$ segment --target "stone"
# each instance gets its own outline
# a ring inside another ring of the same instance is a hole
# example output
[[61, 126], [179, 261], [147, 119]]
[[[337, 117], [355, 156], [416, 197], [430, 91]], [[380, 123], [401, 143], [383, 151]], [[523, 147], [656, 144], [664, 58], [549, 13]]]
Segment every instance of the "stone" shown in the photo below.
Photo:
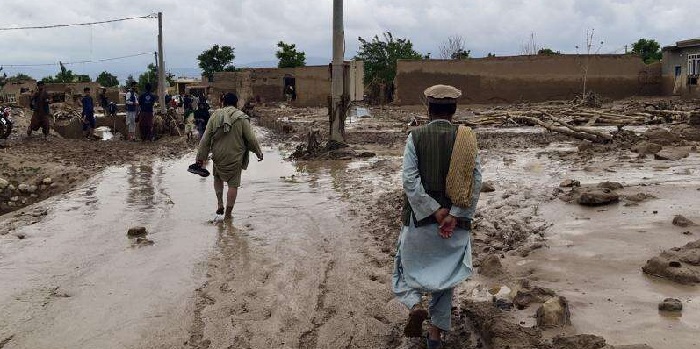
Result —
[[19, 233], [16, 235], [18, 239], [22, 240], [26, 238], [26, 235], [22, 233]]
[[9, 189], [11, 191], [15, 191], [16, 189], [17, 188], [13, 185], [11, 184], [6, 188]]
[[597, 185], [598, 188], [613, 190], [623, 189], [624, 187], [621, 183], [615, 182], [602, 182]]
[[565, 188], [580, 187], [581, 185], [580, 181], [569, 179], [567, 179], [560, 183], [559, 187]]
[[36, 185], [30, 185], [27, 190], [28, 193], [33, 194], [38, 190], [36, 189], [38, 189]]
[[654, 127], [646, 131], [644, 135], [649, 142], [655, 143], [663, 146], [670, 145], [680, 140], [679, 136], [667, 130], [658, 127]]
[[10, 201], [14, 203], [18, 202], [20, 198], [18, 196], [14, 196], [10, 198]]
[[52, 178], [48, 177], [47, 177], [42, 180], [43, 185], [44, 184], [47, 185], [51, 185], [53, 182]]
[[659, 303], [658, 308], [660, 311], [677, 312], [681, 312], [683, 308], [682, 302], [680, 300], [671, 298], [666, 298], [663, 302]]
[[618, 202], [619, 200], [619, 195], [613, 193], [609, 190], [605, 189], [592, 189], [594, 190], [589, 190], [582, 193], [577, 200], [580, 205], [589, 206], [596, 206], [605, 205]]
[[499, 257], [494, 254], [492, 254], [485, 257], [481, 262], [479, 268], [479, 273], [485, 276], [490, 277], [497, 277], [503, 275], [504, 271], [502, 264]]
[[2, 178], [0, 178], [0, 190], [3, 190], [9, 186], [11, 184], [8, 181]]
[[128, 230], [127, 235], [128, 237], [132, 238], [145, 237], [148, 233], [147, 229], [144, 227], [133, 227]]
[[691, 113], [688, 120], [688, 124], [691, 125], [696, 126], [700, 126], [700, 112], [698, 111], [696, 111]]
[[680, 132], [681, 136], [686, 140], [691, 141], [700, 141], [700, 127], [698, 126], [685, 126]]
[[513, 299], [513, 303], [517, 309], [522, 310], [527, 308], [533, 303], [544, 303], [549, 299], [556, 296], [556, 294], [553, 290], [539, 287], [535, 287], [531, 289], [529, 288], [524, 288], [517, 291], [515, 296]]
[[18, 185], [17, 189], [21, 192], [26, 193], [24, 192], [28, 192], [29, 188], [29, 185], [25, 184], [26, 183], [22, 183]]
[[485, 193], [495, 192], [495, 187], [493, 183], [489, 181], [484, 181], [486, 182], [482, 182], [482, 184], [480, 192]]
[[687, 218], [681, 215], [676, 215], [673, 220], [671, 224], [681, 227], [687, 227], [695, 225], [695, 223]]
[[683, 159], [689, 157], [690, 153], [687, 149], [679, 148], [664, 148], [658, 153], [653, 156], [657, 160], [662, 160], [675, 161]]
[[633, 152], [641, 154], [655, 154], [661, 151], [662, 150], [662, 146], [658, 144], [649, 142], [641, 142], [633, 147], [632, 150]]
[[599, 349], [606, 348], [606, 342], [604, 338], [593, 335], [587, 334], [582, 334], [569, 337], [559, 336], [553, 338], [552, 343], [554, 348], [561, 349]]
[[556, 297], [552, 297], [539, 307], [536, 314], [537, 323], [538, 327], [544, 328], [563, 327], [571, 324], [570, 317], [570, 312], [567, 300], [563, 297], [558, 296]]

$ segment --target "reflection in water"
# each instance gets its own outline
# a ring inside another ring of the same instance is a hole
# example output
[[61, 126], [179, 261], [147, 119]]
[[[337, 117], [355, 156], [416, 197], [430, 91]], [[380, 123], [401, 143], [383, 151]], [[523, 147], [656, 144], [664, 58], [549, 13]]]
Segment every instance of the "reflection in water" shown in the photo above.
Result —
[[152, 166], [147, 164], [140, 164], [138, 165], [130, 165], [128, 168], [128, 182], [129, 188], [126, 201], [129, 205], [146, 210], [153, 210], [155, 203], [155, 191], [153, 181], [154, 171]]

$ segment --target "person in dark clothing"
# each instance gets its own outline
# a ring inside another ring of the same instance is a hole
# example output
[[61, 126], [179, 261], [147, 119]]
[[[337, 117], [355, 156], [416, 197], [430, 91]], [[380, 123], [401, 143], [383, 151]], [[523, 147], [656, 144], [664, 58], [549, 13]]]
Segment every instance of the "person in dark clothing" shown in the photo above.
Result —
[[49, 108], [50, 98], [45, 89], [45, 85], [43, 81], [39, 81], [37, 84], [37, 90], [32, 97], [32, 108], [33, 112], [30, 124], [27, 130], [27, 136], [30, 137], [33, 131], [37, 131], [41, 128], [45, 139], [48, 137], [50, 124], [49, 119]]
[[158, 98], [156, 95], [152, 94], [152, 85], [148, 82], [145, 86], [145, 92], [139, 96], [139, 100], [138, 101], [140, 108], [138, 119], [139, 127], [142, 141], [150, 141], [154, 140], [153, 127], [154, 113], [154, 106]]
[[108, 109], [109, 101], [106, 95], [106, 89], [104, 88], [102, 88], [98, 97], [100, 105], [100, 106], [103, 110], [106, 113]]
[[198, 133], [199, 139], [203, 137], [206, 126], [210, 117], [209, 109], [206, 104], [200, 103], [197, 110], [194, 113], [195, 122]]
[[189, 115], [193, 110], [193, 100], [189, 93], [184, 94], [183, 103], [184, 114], [183, 119], [186, 120]]
[[83, 121], [82, 122], [82, 129], [85, 137], [90, 139], [96, 126], [96, 121], [94, 113], [94, 102], [92, 97], [90, 94], [90, 88], [85, 86], [84, 91], [84, 95], [81, 100]]

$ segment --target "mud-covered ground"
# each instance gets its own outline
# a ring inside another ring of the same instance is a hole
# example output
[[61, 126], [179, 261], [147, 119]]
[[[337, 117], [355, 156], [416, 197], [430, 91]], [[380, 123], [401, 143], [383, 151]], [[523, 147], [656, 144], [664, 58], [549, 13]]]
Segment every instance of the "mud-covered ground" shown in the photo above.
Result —
[[[600, 145], [535, 127], [488, 122], [485, 126], [474, 125], [475, 115], [486, 115], [492, 110], [516, 111], [549, 108], [548, 104], [521, 106], [461, 106], [456, 118], [459, 123], [472, 124], [478, 135], [485, 181], [492, 187], [481, 195], [473, 235], [476, 276], [461, 287], [456, 300], [455, 319], [458, 329], [447, 337], [451, 347], [459, 348], [482, 344], [492, 348], [599, 348], [606, 340], [609, 345], [647, 344], [655, 348], [693, 347], [698, 345], [693, 333], [700, 328], [700, 303], [695, 286], [680, 285], [677, 280], [693, 280], [699, 262], [693, 256], [698, 250], [680, 251], [683, 269], [665, 279], [641, 271], [647, 261], [664, 250], [682, 246], [698, 239], [700, 215], [695, 198], [700, 187], [697, 177], [700, 159], [697, 149], [699, 127], [687, 125], [687, 120], [665, 120], [623, 127], [600, 125], [589, 129], [612, 135], [613, 141]], [[424, 112], [421, 107], [360, 109], [364, 117], [352, 117], [346, 128], [349, 149], [317, 154], [319, 158], [351, 159], [345, 169], [336, 174], [335, 186], [351, 204], [350, 213], [358, 218], [369, 247], [368, 256], [389, 275], [397, 236], [400, 229], [399, 214], [402, 203], [400, 177], [402, 151], [412, 121], [425, 122]], [[308, 132], [315, 129], [325, 136], [327, 117], [324, 109], [293, 109], [282, 106], [259, 110], [260, 123], [277, 131], [279, 141], [291, 149], [307, 143]], [[566, 296], [571, 325], [551, 327], [538, 323], [536, 311], [552, 295]], [[682, 316], [658, 312], [657, 305], [666, 298], [677, 298], [685, 305]], [[611, 203], [592, 206], [577, 203], [582, 193], [599, 193], [616, 197]], [[658, 100], [631, 100], [604, 106], [610, 110], [642, 108], [657, 104]], [[674, 221], [675, 215], [685, 215], [691, 223], [681, 228]], [[696, 104], [673, 101], [680, 110], [693, 110]], [[309, 161], [308, 166], [324, 166], [322, 161]], [[543, 289], [547, 291], [545, 296], [532, 296]], [[594, 334], [590, 336], [566, 338], [578, 334]], [[562, 182], [576, 182], [574, 189]], [[400, 342], [401, 338], [393, 337], [391, 344]], [[365, 158], [369, 152], [377, 156]]]
[[[31, 111], [16, 109], [13, 132], [9, 139], [0, 141], [0, 215], [14, 211], [77, 187], [107, 167], [146, 160], [173, 158], [181, 155], [185, 151], [194, 147], [181, 137], [170, 137], [162, 138], [155, 142], [129, 142], [117, 139], [106, 140], [66, 139], [52, 129], [46, 141], [40, 131], [36, 132], [30, 137], [25, 136], [30, 119]], [[0, 229], [0, 235], [8, 232], [4, 229]]]
[[[23, 189], [11, 209], [49, 198], [0, 218], [0, 274], [9, 282], [0, 287], [0, 309], [9, 314], [0, 320], [0, 348], [70, 347], [141, 348], [397, 348], [402, 344], [401, 331], [407, 311], [392, 298], [391, 271], [402, 200], [400, 177], [402, 149], [413, 121], [426, 122], [422, 107], [367, 108], [349, 118], [346, 128], [349, 148], [331, 151], [316, 148], [309, 160], [288, 160], [314, 129], [321, 141], [327, 133], [326, 110], [275, 106], [256, 109], [256, 123], [272, 132], [258, 131], [265, 144], [265, 160], [245, 171], [232, 225], [210, 223], [214, 204], [210, 181], [183, 172], [192, 154], [183, 138], [165, 138], [153, 144], [110, 141], [24, 139], [19, 132], [2, 148], [1, 173], [16, 189], [22, 183], [37, 185], [34, 197]], [[592, 129], [612, 135], [613, 141], [599, 145], [517, 122], [514, 114], [559, 108], [561, 104], [461, 107], [456, 121], [473, 125], [479, 137], [484, 178], [490, 188], [482, 193], [473, 230], [474, 277], [460, 286], [454, 301], [454, 331], [448, 334], [446, 348], [603, 348], [606, 344], [618, 348], [694, 348], [700, 324], [700, 300], [694, 276], [700, 277], [697, 257], [700, 214], [696, 127], [676, 117], [694, 108], [692, 104], [678, 102], [667, 120], [622, 128], [593, 125]], [[629, 101], [604, 108], [646, 114], [660, 101]], [[147, 226], [151, 243], [144, 246], [125, 237], [126, 230], [135, 225]], [[658, 312], [658, 304], [668, 297], [680, 300], [682, 312]], [[580, 205], [600, 201], [608, 202], [597, 206]]]

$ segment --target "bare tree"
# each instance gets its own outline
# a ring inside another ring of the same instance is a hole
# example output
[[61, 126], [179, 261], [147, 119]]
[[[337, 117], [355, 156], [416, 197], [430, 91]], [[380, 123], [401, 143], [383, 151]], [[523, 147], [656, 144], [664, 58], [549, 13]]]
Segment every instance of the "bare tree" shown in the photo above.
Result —
[[537, 43], [536, 41], [536, 37], [535, 33], [531, 33], [529, 38], [527, 42], [521, 44], [521, 55], [534, 55], [538, 54], [540, 48]]
[[[585, 46], [586, 51], [583, 58], [579, 61], [582, 71], [582, 78], [583, 82], [582, 97], [585, 100], [587, 97], [587, 79], [589, 71], [591, 54], [598, 54], [603, 46], [604, 42], [600, 41], [599, 45], [596, 43], [594, 43], [595, 35], [595, 29], [593, 28], [589, 30], [586, 30], [585, 41], [586, 41]], [[577, 54], [579, 54], [579, 58], [581, 58], [581, 54], [579, 52], [580, 47], [576, 45]], [[598, 47], [594, 50], [594, 45], [598, 45]]]
[[465, 45], [465, 40], [463, 36], [458, 35], [454, 35], [449, 37], [446, 41], [442, 42], [439, 47], [440, 55], [441, 59], [464, 59], [469, 58], [470, 50], [466, 50]]

